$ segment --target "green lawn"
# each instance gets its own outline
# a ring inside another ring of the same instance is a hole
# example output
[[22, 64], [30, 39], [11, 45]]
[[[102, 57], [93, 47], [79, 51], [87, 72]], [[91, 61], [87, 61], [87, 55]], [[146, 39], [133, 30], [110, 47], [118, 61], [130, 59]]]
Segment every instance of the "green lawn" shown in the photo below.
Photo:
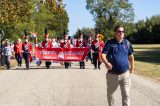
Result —
[[150, 44], [147, 44], [143, 45], [133, 45], [133, 46], [135, 53], [134, 52], [135, 60], [135, 73], [138, 74], [143, 75], [147, 77], [155, 79], [160, 81], [160, 44], [156, 44], [148, 45]]

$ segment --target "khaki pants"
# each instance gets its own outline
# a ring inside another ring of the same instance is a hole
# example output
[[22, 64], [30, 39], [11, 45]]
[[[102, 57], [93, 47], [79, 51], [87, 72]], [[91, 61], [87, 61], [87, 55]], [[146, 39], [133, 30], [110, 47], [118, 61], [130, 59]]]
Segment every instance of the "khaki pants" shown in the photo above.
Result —
[[109, 106], [115, 106], [114, 101], [114, 93], [116, 90], [118, 86], [119, 85], [120, 85], [122, 100], [122, 106], [130, 106], [130, 96], [129, 92], [130, 94], [130, 90], [131, 84], [130, 75], [129, 71], [128, 71], [120, 75], [118, 75], [109, 73], [108, 72], [106, 76], [107, 82], [107, 94], [108, 102]]

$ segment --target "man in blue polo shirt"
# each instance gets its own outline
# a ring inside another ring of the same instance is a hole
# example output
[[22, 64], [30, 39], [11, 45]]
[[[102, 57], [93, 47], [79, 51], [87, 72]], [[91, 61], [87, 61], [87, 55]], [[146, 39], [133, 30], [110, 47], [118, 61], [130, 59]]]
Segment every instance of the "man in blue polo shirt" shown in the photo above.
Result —
[[105, 45], [102, 52], [102, 58], [103, 62], [108, 70], [106, 77], [107, 81], [107, 94], [108, 102], [109, 106], [114, 106], [114, 93], [119, 85], [121, 90], [122, 100], [122, 106], [130, 106], [130, 90], [131, 84], [130, 77], [130, 73], [133, 73], [134, 69], [134, 61], [133, 50], [132, 46], [130, 42], [124, 38], [124, 32], [125, 34], [124, 27], [121, 25], [119, 25], [114, 28], [115, 34], [114, 39], [109, 40]]

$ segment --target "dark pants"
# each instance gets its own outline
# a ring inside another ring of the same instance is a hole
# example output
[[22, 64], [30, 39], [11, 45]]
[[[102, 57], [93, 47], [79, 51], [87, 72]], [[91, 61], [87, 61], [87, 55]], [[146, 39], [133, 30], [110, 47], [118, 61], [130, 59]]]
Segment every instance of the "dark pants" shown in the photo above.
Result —
[[98, 67], [100, 70], [100, 64], [103, 62], [99, 61], [99, 53], [93, 53], [93, 63], [95, 68], [97, 68], [97, 60], [98, 62]]
[[80, 69], [83, 68], [84, 70], [85, 66], [85, 62], [84, 61], [80, 61], [79, 63], [80, 65]]
[[51, 62], [47, 61], [46, 60], [45, 65], [47, 68], [48, 70], [50, 68]]
[[24, 61], [25, 59], [26, 68], [29, 69], [30, 57], [30, 53], [23, 53]]
[[4, 57], [5, 63], [7, 67], [7, 69], [10, 69], [10, 60], [11, 56], [9, 55], [5, 55]]
[[17, 59], [18, 66], [21, 66], [22, 62], [22, 55], [21, 54], [17, 54], [16, 52], [15, 57], [16, 61]]
[[70, 63], [68, 62], [64, 62], [65, 66], [65, 68], [69, 69], [68, 68]]

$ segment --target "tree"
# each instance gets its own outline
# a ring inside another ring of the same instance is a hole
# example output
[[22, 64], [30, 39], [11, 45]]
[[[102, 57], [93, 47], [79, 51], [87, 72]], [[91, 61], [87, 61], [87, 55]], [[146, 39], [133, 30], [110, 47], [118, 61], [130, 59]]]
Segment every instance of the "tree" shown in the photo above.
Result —
[[[19, 38], [19, 35], [24, 35], [23, 32], [26, 28], [29, 32], [37, 32], [38, 34], [39, 35], [44, 35], [44, 29], [47, 28], [52, 37], [56, 35], [61, 35], [62, 37], [64, 30], [67, 31], [68, 31], [68, 24], [69, 20], [68, 15], [65, 9], [65, 7], [63, 3], [63, 0], [1, 0], [0, 3], [1, 5], [0, 10], [0, 28], [4, 30], [6, 36], [4, 37], [13, 39], [18, 38]], [[44, 36], [39, 36], [39, 40], [42, 40]]]
[[1, 7], [0, 11], [1, 9], [0, 14], [0, 22], [3, 23], [17, 22], [21, 22], [27, 19], [27, 18], [31, 18], [32, 14], [34, 10], [34, 4], [35, 0], [1, 0], [1, 5], [0, 9]]
[[86, 7], [90, 12], [93, 16], [96, 23], [96, 27], [99, 29], [101, 34], [105, 34], [106, 32], [110, 35], [113, 35], [113, 30], [116, 24], [127, 22], [132, 22], [134, 19], [134, 12], [132, 6], [132, 4], [127, 0], [86, 0], [87, 5], [86, 6]]
[[79, 36], [79, 30], [83, 35], [86, 40], [87, 39], [90, 37], [92, 37], [93, 38], [95, 34], [95, 30], [92, 28], [84, 27], [81, 29], [77, 29], [76, 33], [74, 34], [75, 36], [73, 37], [78, 38]]
[[146, 20], [140, 20], [136, 23], [134, 23], [130, 24], [130, 30], [132, 29], [133, 31], [128, 32], [129, 37], [128, 35], [127, 37], [131, 40], [133, 40], [133, 43], [149, 44], [157, 43], [156, 44], [160, 43], [160, 16], [158, 15], [154, 15], [156, 16], [152, 16], [149, 20], [149, 18], [146, 18]]
[[[54, 37], [63, 36], [63, 32], [65, 31], [68, 32], [68, 24], [69, 20], [68, 15], [65, 9], [65, 7], [62, 0], [57, 0], [59, 1], [53, 0], [48, 0], [44, 1], [37, 6], [38, 7], [35, 18], [35, 22], [38, 23], [36, 26], [36, 30], [38, 26], [39, 28], [38, 27], [40, 34], [44, 34], [42, 32], [42, 28], [47, 28], [49, 31], [51, 35], [51, 37]], [[38, 24], [40, 24], [40, 26], [38, 25]]]
[[0, 8], [0, 25], [1, 29], [3, 29], [5, 33], [5, 38], [11, 38], [11, 39], [16, 37], [16, 35], [20, 33], [20, 31], [18, 31], [22, 29], [19, 27], [27, 21], [28, 23], [30, 19], [31, 20], [34, 10], [35, 5], [33, 4], [35, 4], [35, 0], [1, 0], [0, 3], [1, 7]]

